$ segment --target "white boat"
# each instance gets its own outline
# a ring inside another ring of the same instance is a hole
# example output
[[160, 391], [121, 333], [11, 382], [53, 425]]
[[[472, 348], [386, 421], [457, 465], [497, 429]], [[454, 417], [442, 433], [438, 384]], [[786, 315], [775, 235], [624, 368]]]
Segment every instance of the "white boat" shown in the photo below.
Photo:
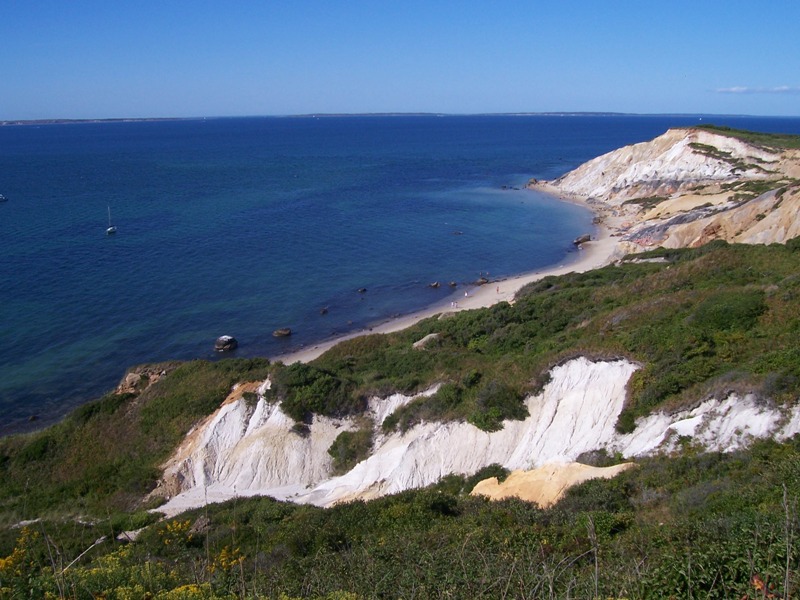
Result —
[[110, 209], [110, 205], [108, 208], [108, 226], [106, 231], [107, 235], [115, 234], [117, 230], [116, 226], [112, 225]]

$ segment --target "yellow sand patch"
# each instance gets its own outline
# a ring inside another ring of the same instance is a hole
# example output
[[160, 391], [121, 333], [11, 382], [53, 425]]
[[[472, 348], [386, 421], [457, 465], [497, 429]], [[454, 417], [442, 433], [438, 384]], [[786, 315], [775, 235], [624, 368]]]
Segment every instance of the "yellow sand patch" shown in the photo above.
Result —
[[526, 501], [534, 502], [544, 508], [556, 503], [570, 487], [591, 479], [602, 478], [610, 478], [635, 465], [631, 463], [625, 463], [605, 468], [594, 467], [578, 463], [545, 465], [530, 471], [513, 471], [503, 483], [499, 483], [497, 478], [489, 478], [478, 483], [472, 491], [472, 495], [482, 495], [494, 500], [516, 497]]

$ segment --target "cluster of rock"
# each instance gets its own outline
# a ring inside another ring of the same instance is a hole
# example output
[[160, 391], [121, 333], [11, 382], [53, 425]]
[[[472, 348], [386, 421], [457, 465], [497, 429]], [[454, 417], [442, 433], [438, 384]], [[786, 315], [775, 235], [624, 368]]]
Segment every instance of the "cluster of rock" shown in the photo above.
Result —
[[175, 369], [182, 363], [177, 361], [163, 363], [139, 365], [131, 368], [127, 371], [114, 391], [117, 394], [125, 394], [140, 393]]

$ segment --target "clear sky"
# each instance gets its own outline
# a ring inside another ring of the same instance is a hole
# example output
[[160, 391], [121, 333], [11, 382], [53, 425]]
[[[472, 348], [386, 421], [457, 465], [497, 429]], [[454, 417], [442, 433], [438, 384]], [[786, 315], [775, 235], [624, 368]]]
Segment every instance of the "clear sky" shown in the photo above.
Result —
[[1, 0], [0, 5], [0, 120], [55, 118], [170, 117], [382, 112], [438, 112], [443, 113], [600, 111], [646, 113], [710, 113], [800, 116], [800, 0], [526, 0], [399, 0], [233, 0], [216, 2], [201, 0]]

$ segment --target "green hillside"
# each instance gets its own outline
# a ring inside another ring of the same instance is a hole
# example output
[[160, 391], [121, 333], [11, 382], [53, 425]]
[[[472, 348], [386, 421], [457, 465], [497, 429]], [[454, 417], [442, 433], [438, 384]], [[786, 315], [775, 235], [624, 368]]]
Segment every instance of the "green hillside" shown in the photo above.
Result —
[[[419, 421], [463, 419], [485, 430], [501, 429], [503, 419], [525, 418], [524, 397], [542, 387], [552, 366], [577, 355], [599, 358], [625, 357], [642, 365], [629, 384], [626, 405], [617, 425], [619, 431], [633, 431], [636, 418], [657, 409], [684, 407], [711, 396], [750, 392], [764, 402], [795, 405], [800, 387], [800, 238], [784, 245], [743, 246], [714, 243], [695, 250], [658, 250], [591, 272], [544, 279], [526, 288], [514, 303], [427, 320], [395, 334], [363, 336], [340, 344], [311, 364], [286, 366], [261, 360], [199, 361], [171, 367], [169, 374], [140, 393], [108, 396], [80, 409], [60, 424], [37, 433], [0, 438], [0, 598], [33, 597], [145, 597], [194, 598], [219, 597], [291, 597], [616, 598], [758, 598], [753, 575], [775, 584], [775, 593], [795, 593], [798, 556], [796, 510], [800, 491], [798, 442], [760, 442], [747, 451], [726, 455], [704, 453], [687, 442], [679, 456], [637, 460], [639, 467], [609, 481], [594, 481], [575, 488], [556, 506], [545, 511], [519, 501], [492, 503], [465, 495], [476, 481], [451, 476], [434, 488], [326, 510], [259, 499], [232, 501], [158, 524], [141, 501], [159, 477], [158, 467], [196, 421], [216, 408], [235, 382], [273, 378], [273, 397], [296, 422], [300, 434], [310, 414], [358, 415], [370, 395], [418, 391], [438, 382], [444, 384], [432, 398], [412, 403], [384, 423], [386, 429], [407, 429]], [[353, 435], [336, 441], [341, 470], [346, 469], [369, 449], [369, 437]], [[112, 541], [117, 532], [150, 524], [137, 543], [126, 545]], [[424, 351], [413, 349], [412, 343], [433, 332], [440, 335]], [[600, 453], [585, 460], [600, 465], [617, 460]], [[108, 536], [73, 564], [69, 564], [101, 536]]]

